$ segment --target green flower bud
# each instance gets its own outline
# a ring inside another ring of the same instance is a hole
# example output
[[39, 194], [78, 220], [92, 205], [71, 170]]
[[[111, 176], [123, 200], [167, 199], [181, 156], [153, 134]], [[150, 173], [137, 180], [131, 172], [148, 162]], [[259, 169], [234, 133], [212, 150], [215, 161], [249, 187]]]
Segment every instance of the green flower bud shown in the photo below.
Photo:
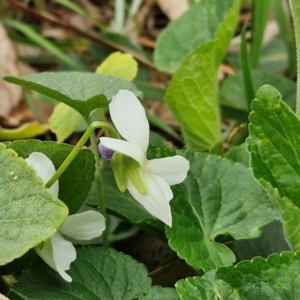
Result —
[[111, 159], [110, 164], [114, 173], [116, 183], [119, 189], [122, 193], [126, 191], [127, 187], [127, 182], [126, 167], [124, 162], [124, 158], [125, 156], [123, 154], [116, 152], [115, 151]]

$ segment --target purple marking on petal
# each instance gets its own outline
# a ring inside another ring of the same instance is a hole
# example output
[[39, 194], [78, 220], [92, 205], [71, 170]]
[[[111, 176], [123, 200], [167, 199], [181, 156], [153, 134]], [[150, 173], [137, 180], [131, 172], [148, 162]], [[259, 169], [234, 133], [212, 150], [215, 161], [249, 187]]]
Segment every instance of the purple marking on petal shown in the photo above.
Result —
[[110, 149], [105, 147], [105, 146], [100, 143], [98, 145], [98, 149], [100, 154], [106, 161], [110, 162], [110, 160], [111, 160], [114, 153], [114, 151]]

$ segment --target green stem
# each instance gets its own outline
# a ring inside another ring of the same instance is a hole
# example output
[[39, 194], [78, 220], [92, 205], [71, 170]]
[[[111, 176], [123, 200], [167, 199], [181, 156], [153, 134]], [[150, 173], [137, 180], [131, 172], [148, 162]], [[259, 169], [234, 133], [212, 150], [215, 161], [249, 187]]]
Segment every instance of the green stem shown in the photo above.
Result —
[[[92, 150], [94, 154], [95, 162], [95, 178], [97, 185], [98, 194], [99, 200], [99, 210], [106, 220], [105, 200], [104, 199], [103, 187], [102, 176], [100, 166], [100, 160], [96, 138], [94, 131], [97, 128], [103, 128], [107, 130], [111, 133], [114, 138], [120, 138], [117, 132], [109, 123], [97, 121], [92, 123], [87, 119], [88, 126], [89, 125], [86, 131], [81, 138], [77, 144], [72, 150], [59, 168], [45, 186], [47, 188], [51, 187], [54, 182], [61, 176], [66, 169], [71, 163], [85, 144], [90, 137], [92, 146]], [[109, 247], [108, 238], [108, 228], [106, 223], [105, 229], [102, 234], [103, 247]]]
[[105, 207], [105, 203], [103, 187], [103, 182], [101, 169], [100, 164], [100, 160], [99, 156], [98, 147], [95, 134], [92, 132], [90, 137], [92, 148], [93, 154], [94, 152], [95, 164], [95, 181], [97, 185], [98, 198], [99, 208], [100, 213], [104, 216], [106, 224], [105, 229], [102, 234], [102, 240], [103, 246], [107, 248], [109, 246], [108, 235], [108, 227], [106, 211]]
[[246, 95], [249, 112], [251, 109], [251, 105], [252, 101], [255, 97], [254, 87], [253, 84], [251, 68], [248, 53], [246, 37], [246, 23], [245, 23], [242, 30], [241, 37], [241, 42], [240, 51], [241, 61], [242, 73], [244, 85], [245, 95]]
[[46, 184], [45, 186], [46, 188], [50, 188], [53, 184], [63, 173], [71, 163], [85, 144], [95, 129], [99, 128], [103, 128], [108, 130], [112, 135], [115, 138], [120, 138], [119, 135], [115, 129], [109, 123], [97, 121], [90, 124], [89, 125], [86, 131], [81, 138], [75, 147], [74, 147], [65, 160], [55, 173]]
[[296, 107], [296, 114], [300, 119], [300, 77], [299, 79], [300, 73], [300, 61], [299, 63], [300, 57], [300, 36], [299, 38], [300, 32], [300, 4], [299, 0], [290, 0], [290, 5], [293, 17], [294, 23], [295, 34], [296, 46], [297, 66], [297, 86]]

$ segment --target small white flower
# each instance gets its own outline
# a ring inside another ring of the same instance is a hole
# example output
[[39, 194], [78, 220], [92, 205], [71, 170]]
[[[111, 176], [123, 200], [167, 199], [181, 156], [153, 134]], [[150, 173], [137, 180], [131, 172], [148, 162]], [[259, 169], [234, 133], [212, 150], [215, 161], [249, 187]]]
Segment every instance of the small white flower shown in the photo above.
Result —
[[129, 162], [129, 167], [126, 171], [127, 180], [126, 185], [131, 195], [151, 214], [170, 226], [172, 225], [172, 219], [169, 201], [173, 198], [173, 194], [170, 185], [181, 183], [186, 177], [189, 167], [189, 162], [183, 157], [178, 155], [171, 157], [149, 160], [146, 159], [146, 153], [149, 142], [149, 124], [143, 107], [140, 102], [131, 91], [121, 90], [113, 98], [109, 106], [110, 114], [115, 127], [126, 141], [112, 138], [104, 137], [100, 137], [100, 145], [112, 150], [123, 154], [131, 158], [136, 162], [136, 167]]
[[[65, 271], [70, 269], [70, 265], [76, 258], [76, 252], [73, 244], [65, 239], [63, 235], [80, 240], [89, 240], [95, 237], [100, 236], [105, 228], [105, 222], [104, 217], [100, 213], [93, 211], [84, 211], [86, 212], [68, 216], [64, 224], [59, 231], [52, 236], [42, 244], [34, 248], [37, 253], [48, 265], [59, 273], [66, 281], [71, 282], [72, 279]], [[55, 168], [52, 162], [45, 154], [38, 152], [33, 152], [26, 160], [28, 165], [32, 167], [43, 181], [45, 183], [52, 177], [55, 172]], [[57, 180], [49, 190], [57, 199], [59, 187]]]

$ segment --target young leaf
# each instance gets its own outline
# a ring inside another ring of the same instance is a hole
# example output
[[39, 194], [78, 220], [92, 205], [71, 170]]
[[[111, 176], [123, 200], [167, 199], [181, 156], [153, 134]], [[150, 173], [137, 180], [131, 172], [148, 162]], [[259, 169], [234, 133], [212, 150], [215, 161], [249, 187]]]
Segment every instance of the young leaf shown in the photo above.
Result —
[[196, 150], [206, 150], [220, 140], [220, 118], [218, 98], [217, 68], [214, 53], [216, 45], [212, 42], [196, 48], [192, 53], [190, 53], [180, 68], [173, 77], [166, 92], [165, 99], [176, 118], [180, 123], [186, 141], [189, 146]]
[[136, 60], [129, 54], [117, 52], [115, 52], [110, 55], [100, 64], [96, 70], [96, 74], [102, 74], [114, 76], [122, 79], [127, 81], [131, 81], [136, 77], [138, 69], [138, 66]]
[[28, 166], [24, 159], [18, 157], [16, 152], [7, 148], [4, 144], [0, 144], [0, 159], [1, 163], [0, 182], [1, 189], [0, 192], [0, 204], [1, 208], [0, 213], [0, 265], [4, 265], [21, 256], [29, 250], [54, 234], [62, 225], [68, 214], [68, 209], [62, 202], [55, 198], [48, 190], [44, 188], [44, 184], [41, 179], [37, 176], [34, 170]]
[[[273, 195], [278, 208], [280, 212], [289, 242], [294, 249], [300, 249], [300, 234], [293, 230], [300, 226], [300, 221], [298, 217], [300, 209], [300, 167], [299, 163], [300, 155], [300, 150], [298, 145], [300, 144], [300, 122], [296, 115], [281, 101], [281, 96], [277, 90], [267, 85], [260, 88], [256, 95], [256, 99], [252, 105], [253, 112], [250, 115], [250, 135], [247, 141], [251, 157], [251, 164], [255, 177], [261, 180], [268, 189]], [[295, 217], [293, 221], [292, 216]]]
[[84, 123], [84, 119], [82, 115], [80, 113], [64, 103], [60, 103], [55, 106], [55, 107], [53, 112], [48, 121], [50, 126], [51, 131], [56, 134], [57, 142], [60, 143], [64, 141], [67, 138], [83, 123]]
[[182, 299], [196, 300], [231, 299], [259, 299], [272, 300], [276, 299], [295, 300], [300, 297], [299, 275], [300, 269], [300, 252], [293, 253], [291, 252], [283, 252], [280, 254], [274, 254], [265, 259], [257, 257], [250, 261], [241, 262], [237, 266], [233, 267], [220, 268], [216, 270], [213, 270], [201, 277], [188, 278], [177, 282], [176, 287], [177, 291]]
[[36, 91], [56, 99], [70, 106], [83, 115], [83, 117], [88, 117], [91, 111], [97, 108], [106, 107], [108, 106], [108, 101], [121, 89], [126, 89], [132, 91], [137, 97], [141, 97], [141, 93], [136, 88], [133, 84], [118, 78], [110, 76], [91, 73], [77, 72], [46, 72], [30, 75], [24, 78], [19, 78], [11, 76], [5, 76], [5, 80]]
[[300, 158], [300, 149], [298, 146], [300, 143], [300, 122], [296, 115], [281, 101], [281, 96], [278, 91], [271, 86], [265, 85], [258, 90], [255, 101], [253, 102], [252, 109], [250, 116], [250, 136], [247, 141], [251, 155], [251, 164], [255, 177], [270, 183], [273, 188], [277, 188], [281, 197], [285, 196], [291, 200], [294, 204], [300, 208], [300, 166], [298, 162]]
[[[70, 214], [76, 213], [83, 203], [91, 187], [92, 182], [94, 178], [94, 172], [95, 168], [94, 157], [91, 150], [86, 149], [82, 149], [75, 159], [65, 171], [59, 179], [59, 199], [63, 201], [68, 206]], [[28, 140], [24, 141], [15, 141], [7, 144], [7, 147], [12, 149], [17, 152], [19, 156], [26, 158], [34, 151], [43, 153], [51, 159], [56, 169], [57, 170], [71, 151], [73, 146], [65, 144], [58, 144], [54, 142], [46, 141], [48, 142], [43, 142], [36, 140]]]
[[196, 269], [202, 269], [206, 271], [218, 267], [231, 265], [235, 260], [234, 254], [223, 244], [216, 241], [219, 236], [230, 235], [235, 239], [247, 239], [259, 236], [261, 226], [273, 220], [276, 214], [269, 196], [261, 186], [253, 177], [249, 169], [243, 165], [227, 159], [221, 159], [215, 155], [206, 155], [189, 151], [178, 151], [178, 153], [188, 159], [190, 163], [190, 170], [187, 178], [183, 183], [173, 188], [174, 197], [171, 203], [173, 222], [172, 228], [166, 228], [166, 232], [171, 248], [177, 251], [179, 256], [185, 259], [189, 265]]
[[224, 54], [226, 53], [228, 45], [235, 29], [239, 12], [239, 1], [233, 0], [203, 0], [196, 4], [179, 18], [171, 23], [162, 33], [159, 37], [156, 44], [154, 55], [154, 60], [159, 69], [165, 71], [173, 73], [178, 69], [186, 57], [194, 48], [214, 39], [218, 40], [217, 45], [218, 50], [217, 61], [219, 65]]
[[29, 299], [44, 300], [56, 299], [65, 300], [70, 299], [87, 300], [126, 300], [137, 299], [148, 291], [151, 286], [151, 279], [147, 277], [148, 273], [146, 267], [129, 257], [112, 249], [98, 248], [94, 247], [92, 248], [77, 248], [77, 259], [72, 263], [70, 271], [68, 273], [73, 279], [72, 283], [65, 282], [54, 270], [47, 268], [43, 262], [36, 263], [30, 267], [22, 274], [18, 278], [17, 282], [12, 288], [9, 294], [11, 300]]

